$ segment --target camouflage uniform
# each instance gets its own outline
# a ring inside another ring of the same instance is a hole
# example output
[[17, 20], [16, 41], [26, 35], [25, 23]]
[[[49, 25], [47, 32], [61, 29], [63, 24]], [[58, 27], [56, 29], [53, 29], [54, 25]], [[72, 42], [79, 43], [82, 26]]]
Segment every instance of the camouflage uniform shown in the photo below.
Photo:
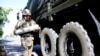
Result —
[[[19, 35], [21, 36], [21, 43], [24, 50], [24, 56], [31, 56], [33, 47], [33, 42], [34, 38], [32, 32], [29, 32], [27, 33]], [[37, 24], [36, 23], [35, 21], [31, 19], [29, 21], [25, 21], [23, 18], [23, 20], [19, 20], [16, 25], [15, 28], [17, 29], [30, 26], [33, 25]]]

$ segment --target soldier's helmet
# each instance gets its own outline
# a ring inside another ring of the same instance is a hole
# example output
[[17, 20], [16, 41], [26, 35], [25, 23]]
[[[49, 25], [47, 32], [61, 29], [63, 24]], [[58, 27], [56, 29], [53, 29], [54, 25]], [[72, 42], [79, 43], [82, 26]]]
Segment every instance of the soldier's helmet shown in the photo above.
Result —
[[22, 11], [22, 15], [31, 15], [31, 13], [29, 9], [25, 9]]

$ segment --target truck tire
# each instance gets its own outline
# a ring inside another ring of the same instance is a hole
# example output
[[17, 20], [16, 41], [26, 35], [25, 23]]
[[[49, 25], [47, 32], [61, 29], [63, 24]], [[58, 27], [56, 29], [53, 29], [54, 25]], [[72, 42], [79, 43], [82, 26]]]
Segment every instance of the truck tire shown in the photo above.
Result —
[[56, 54], [56, 40], [58, 36], [56, 32], [53, 30], [48, 28], [44, 28], [42, 32], [40, 34], [40, 39], [41, 45], [41, 49], [43, 56], [55, 56]]
[[[71, 22], [66, 24], [66, 25], [63, 26], [63, 28], [61, 30], [59, 35], [59, 39], [58, 42], [60, 43], [58, 44], [59, 51], [58, 51], [60, 56], [71, 56], [68, 54], [68, 51], [66, 51], [68, 49], [68, 44], [67, 41], [69, 40], [67, 39], [69, 35], [69, 33], [72, 33], [77, 36], [77, 39], [79, 40], [80, 43], [80, 46], [81, 46], [81, 55], [78, 55], [78, 56], [96, 56], [94, 55], [94, 50], [93, 50], [94, 49], [94, 46], [92, 45], [91, 41], [87, 33], [86, 30], [84, 30], [83, 26], [78, 23], [78, 22]], [[67, 40], [65, 40], [66, 38]], [[73, 50], [74, 52], [76, 52]], [[78, 45], [77, 48], [78, 48]], [[77, 56], [77, 55], [74, 55]], [[73, 37], [72, 37], [73, 38]], [[73, 46], [72, 46], [73, 47]], [[65, 50], [66, 49], [66, 50]]]

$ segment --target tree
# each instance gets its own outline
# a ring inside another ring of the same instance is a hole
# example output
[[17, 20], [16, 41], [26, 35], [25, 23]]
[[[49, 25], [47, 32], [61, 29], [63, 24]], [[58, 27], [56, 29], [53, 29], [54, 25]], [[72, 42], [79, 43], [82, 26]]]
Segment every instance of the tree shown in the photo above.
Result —
[[1, 26], [0, 29], [0, 38], [2, 36], [3, 32]]
[[2, 26], [3, 26], [5, 22], [9, 22], [9, 19], [8, 21], [7, 16], [10, 12], [11, 11], [13, 10], [10, 8], [6, 8], [0, 7], [0, 35], [1, 37], [3, 33]]

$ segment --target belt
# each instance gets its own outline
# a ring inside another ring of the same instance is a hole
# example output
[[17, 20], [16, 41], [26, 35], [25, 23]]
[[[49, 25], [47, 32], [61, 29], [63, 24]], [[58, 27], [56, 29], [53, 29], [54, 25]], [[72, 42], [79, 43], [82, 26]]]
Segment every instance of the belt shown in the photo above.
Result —
[[22, 37], [33, 37], [33, 35], [31, 34], [23, 34]]

